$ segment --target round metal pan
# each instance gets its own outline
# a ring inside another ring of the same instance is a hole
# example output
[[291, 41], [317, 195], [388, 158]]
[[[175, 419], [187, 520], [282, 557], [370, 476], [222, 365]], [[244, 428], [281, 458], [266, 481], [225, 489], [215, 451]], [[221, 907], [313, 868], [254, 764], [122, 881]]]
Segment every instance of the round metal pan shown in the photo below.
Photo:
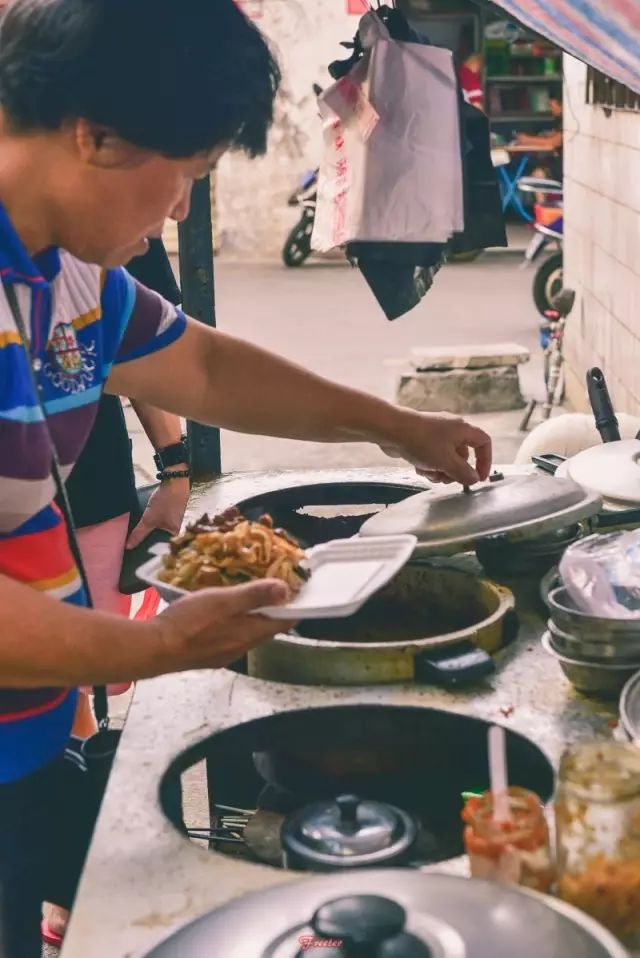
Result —
[[385, 589], [369, 600], [358, 613], [345, 619], [301, 621], [293, 633], [279, 634], [274, 639], [251, 650], [248, 655], [249, 674], [254, 677], [298, 684], [329, 685], [351, 685], [414, 681], [422, 681], [453, 686], [474, 683], [495, 670], [491, 655], [514, 639], [518, 628], [514, 596], [509, 590], [489, 580], [444, 564], [409, 562]]
[[282, 527], [298, 539], [305, 548], [340, 538], [348, 538], [358, 533], [364, 522], [380, 511], [425, 490], [425, 484], [370, 482], [336, 482], [313, 484], [284, 488], [266, 492], [238, 502], [237, 507], [249, 519], [255, 521], [265, 513], [271, 515], [277, 527]]

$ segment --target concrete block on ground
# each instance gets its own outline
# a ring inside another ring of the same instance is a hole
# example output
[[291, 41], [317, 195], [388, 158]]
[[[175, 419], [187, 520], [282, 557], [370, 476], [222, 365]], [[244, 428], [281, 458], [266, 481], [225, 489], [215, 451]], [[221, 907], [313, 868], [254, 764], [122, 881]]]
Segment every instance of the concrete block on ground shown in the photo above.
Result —
[[486, 368], [457, 369], [421, 371], [406, 371], [400, 375], [395, 399], [400, 405], [424, 412], [447, 412], [464, 415], [493, 412], [499, 412], [523, 408], [525, 404], [520, 389], [517, 365], [505, 365]]
[[530, 361], [530, 350], [515, 343], [506, 342], [442, 347], [416, 347], [411, 350], [411, 364], [417, 371], [514, 366]]

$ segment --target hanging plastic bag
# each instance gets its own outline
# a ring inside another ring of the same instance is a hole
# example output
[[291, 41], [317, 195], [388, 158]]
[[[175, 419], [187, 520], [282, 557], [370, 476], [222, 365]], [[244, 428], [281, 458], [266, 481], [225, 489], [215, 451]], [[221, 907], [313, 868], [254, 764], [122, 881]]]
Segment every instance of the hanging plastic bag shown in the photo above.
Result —
[[628, 532], [618, 532], [605, 535], [594, 535], [578, 541], [567, 549], [560, 563], [560, 573], [566, 589], [577, 608], [594, 616], [606, 618], [640, 618], [640, 529]]
[[319, 177], [318, 198], [312, 242], [313, 248], [324, 252], [352, 241], [371, 242], [443, 243], [464, 227], [463, 194], [457, 84], [451, 51], [416, 43], [393, 41], [384, 23], [372, 12], [362, 18], [358, 32], [365, 54], [353, 68], [318, 98], [323, 124], [324, 149]]

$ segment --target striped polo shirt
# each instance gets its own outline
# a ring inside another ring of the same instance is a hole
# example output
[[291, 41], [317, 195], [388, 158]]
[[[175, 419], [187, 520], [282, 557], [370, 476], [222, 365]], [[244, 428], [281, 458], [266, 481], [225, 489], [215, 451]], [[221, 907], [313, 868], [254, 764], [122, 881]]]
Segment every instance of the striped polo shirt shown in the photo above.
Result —
[[[161, 349], [175, 341], [184, 331], [186, 319], [176, 307], [138, 283], [123, 268], [107, 270], [80, 261], [65, 251], [51, 248], [31, 259], [0, 205], [0, 275], [4, 283], [13, 283], [30, 340], [30, 360], [42, 388], [49, 427], [57, 450], [63, 476], [68, 476], [90, 432], [101, 392], [113, 364], [130, 361]], [[70, 549], [64, 521], [55, 504], [48, 437], [23, 348], [4, 290], [0, 285], [0, 573], [62, 601], [84, 606], [86, 599]], [[44, 765], [64, 749], [71, 727], [77, 699], [76, 689], [49, 688], [24, 690], [0, 688], [0, 783], [16, 780]]]

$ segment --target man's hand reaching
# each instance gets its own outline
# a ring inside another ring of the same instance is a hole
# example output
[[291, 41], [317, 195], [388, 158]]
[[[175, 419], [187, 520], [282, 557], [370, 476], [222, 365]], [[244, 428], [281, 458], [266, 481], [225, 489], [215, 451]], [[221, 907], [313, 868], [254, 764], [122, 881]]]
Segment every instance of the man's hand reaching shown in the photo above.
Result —
[[[443, 414], [421, 413], [406, 409], [397, 408], [391, 435], [378, 443], [387, 455], [408, 460], [419, 474], [434, 482], [458, 482], [464, 485], [472, 485], [487, 478], [490, 472], [492, 461], [492, 445], [490, 437], [483, 431], [459, 417]], [[475, 466], [469, 462], [472, 450], [475, 458]]]

